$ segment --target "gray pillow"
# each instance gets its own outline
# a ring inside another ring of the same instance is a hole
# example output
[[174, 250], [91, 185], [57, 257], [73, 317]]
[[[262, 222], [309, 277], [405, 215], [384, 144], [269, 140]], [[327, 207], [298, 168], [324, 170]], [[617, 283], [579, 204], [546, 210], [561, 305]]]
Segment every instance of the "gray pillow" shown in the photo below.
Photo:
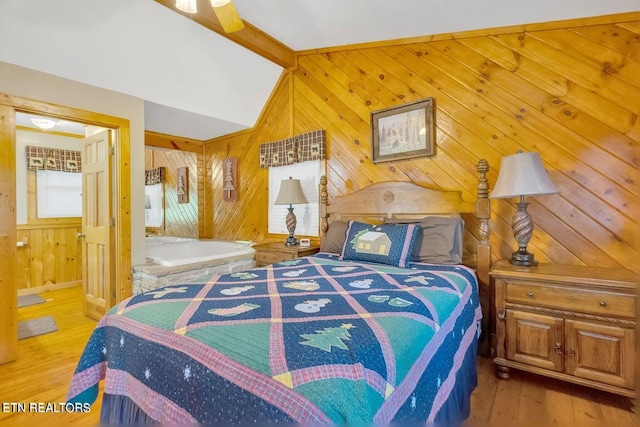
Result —
[[342, 250], [346, 236], [347, 223], [343, 221], [332, 221], [322, 241], [320, 250], [323, 252], [328, 252], [338, 254], [340, 254]]
[[385, 218], [385, 224], [399, 224], [416, 223], [421, 225], [423, 233], [422, 240], [418, 250], [414, 251], [412, 260], [426, 263], [441, 264], [462, 264], [464, 222], [461, 217], [457, 216], [449, 217], [429, 216], [419, 220]]

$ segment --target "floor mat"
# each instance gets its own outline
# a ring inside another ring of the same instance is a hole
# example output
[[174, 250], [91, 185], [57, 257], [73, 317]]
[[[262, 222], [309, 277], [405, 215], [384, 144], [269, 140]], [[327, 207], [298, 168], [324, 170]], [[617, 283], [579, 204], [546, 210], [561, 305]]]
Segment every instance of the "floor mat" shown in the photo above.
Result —
[[29, 295], [18, 296], [18, 308], [33, 305], [42, 303], [46, 302], [46, 300], [40, 296], [36, 294], [27, 294]]
[[58, 330], [57, 324], [52, 316], [45, 316], [39, 318], [18, 322], [18, 338], [19, 340], [56, 331]]

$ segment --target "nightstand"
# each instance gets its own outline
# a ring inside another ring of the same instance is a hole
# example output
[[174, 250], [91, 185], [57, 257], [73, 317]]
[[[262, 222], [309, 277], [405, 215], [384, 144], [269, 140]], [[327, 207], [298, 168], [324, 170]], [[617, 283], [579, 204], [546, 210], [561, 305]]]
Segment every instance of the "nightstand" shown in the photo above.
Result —
[[260, 267], [284, 261], [306, 256], [312, 255], [320, 251], [320, 244], [312, 244], [308, 247], [292, 246], [287, 246], [281, 242], [273, 242], [254, 245], [253, 248], [255, 250], [256, 266]]
[[634, 387], [636, 274], [628, 270], [551, 264], [541, 264], [536, 267], [521, 267], [512, 265], [507, 261], [498, 261], [490, 273], [495, 288], [495, 310], [496, 344], [494, 361], [499, 378], [508, 379], [510, 367], [631, 397], [635, 396]]

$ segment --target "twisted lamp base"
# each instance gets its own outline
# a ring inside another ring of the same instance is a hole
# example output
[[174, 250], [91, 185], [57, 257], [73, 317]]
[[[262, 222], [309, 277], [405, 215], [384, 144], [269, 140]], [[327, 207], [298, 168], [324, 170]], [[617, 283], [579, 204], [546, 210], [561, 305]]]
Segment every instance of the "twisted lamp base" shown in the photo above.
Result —
[[511, 264], [522, 266], [537, 266], [539, 262], [534, 259], [534, 255], [526, 250], [527, 246], [532, 236], [534, 225], [531, 217], [527, 210], [528, 203], [524, 203], [524, 196], [521, 196], [520, 201], [517, 205], [518, 210], [514, 215], [512, 221], [512, 227], [519, 249], [512, 253], [512, 258], [509, 260]]
[[285, 242], [285, 246], [294, 246], [298, 244], [298, 239], [294, 236], [295, 228], [296, 230], [297, 220], [295, 215], [293, 212], [293, 208], [291, 204], [288, 208], [289, 212], [286, 217], [285, 221], [289, 235]]

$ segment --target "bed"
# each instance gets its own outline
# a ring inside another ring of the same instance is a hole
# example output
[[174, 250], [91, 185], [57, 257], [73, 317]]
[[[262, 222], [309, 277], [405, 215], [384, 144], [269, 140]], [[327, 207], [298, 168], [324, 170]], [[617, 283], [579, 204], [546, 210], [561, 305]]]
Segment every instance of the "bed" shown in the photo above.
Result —
[[[486, 162], [479, 163], [478, 201], [464, 202], [460, 193], [435, 191], [409, 183], [378, 183], [327, 203], [326, 179], [320, 187], [322, 253], [256, 269], [213, 277], [201, 283], [165, 287], [124, 300], [107, 313], [92, 334], [78, 364], [66, 397], [70, 403], [93, 403], [98, 397], [100, 380], [104, 380], [101, 422], [114, 424], [143, 422], [244, 424], [249, 423], [332, 423], [336, 424], [409, 422], [450, 423], [464, 420], [469, 414], [469, 397], [476, 385], [476, 358], [482, 322], [483, 275], [489, 270]], [[476, 229], [471, 240], [477, 248], [470, 265], [425, 263], [414, 246], [427, 230], [420, 221], [431, 216], [445, 217], [453, 212], [473, 213]], [[340, 222], [347, 224], [339, 254], [326, 244]]]

